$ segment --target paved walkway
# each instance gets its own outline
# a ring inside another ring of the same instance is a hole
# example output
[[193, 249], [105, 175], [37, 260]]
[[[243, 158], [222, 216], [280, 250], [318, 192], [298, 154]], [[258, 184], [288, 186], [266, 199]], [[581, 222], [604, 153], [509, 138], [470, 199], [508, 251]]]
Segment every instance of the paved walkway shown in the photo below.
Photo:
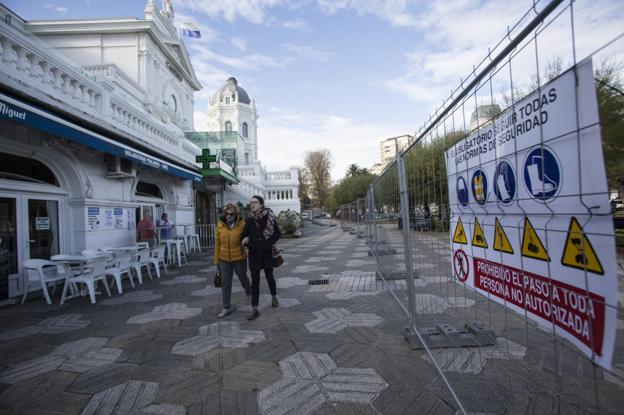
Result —
[[[98, 296], [98, 303], [92, 306], [86, 298], [71, 299], [65, 306], [47, 306], [41, 297], [25, 304], [0, 308], [0, 413], [5, 414], [421, 414], [455, 414], [454, 402], [423, 352], [410, 350], [403, 336], [406, 317], [386, 287], [375, 279], [374, 264], [362, 239], [341, 231], [338, 227], [320, 227], [307, 223], [306, 237], [280, 241], [286, 262], [277, 272], [280, 307], [272, 309], [266, 281], [261, 282], [260, 318], [250, 322], [245, 319], [249, 309], [237, 280], [232, 299], [238, 310], [220, 321], [216, 317], [221, 308], [220, 291], [211, 286], [214, 269], [209, 255], [195, 255], [182, 269], [174, 268], [160, 280], [148, 280], [136, 289], [127, 288], [124, 295]], [[481, 371], [486, 360], [492, 369], [504, 358], [483, 348], [481, 360], [462, 354], [461, 374], [469, 377]], [[507, 358], [523, 359], [526, 351], [509, 342]], [[404, 280], [390, 281], [390, 287], [396, 294], [405, 290]], [[439, 351], [438, 361], [459, 359]], [[309, 280], [326, 279], [329, 284], [309, 285]], [[522, 412], [531, 413], [530, 405]]]

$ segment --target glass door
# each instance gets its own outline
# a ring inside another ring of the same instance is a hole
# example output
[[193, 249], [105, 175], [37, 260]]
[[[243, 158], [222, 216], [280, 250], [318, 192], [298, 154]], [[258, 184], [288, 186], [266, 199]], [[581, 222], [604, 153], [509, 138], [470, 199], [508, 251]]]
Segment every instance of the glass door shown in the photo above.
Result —
[[49, 259], [51, 256], [59, 254], [59, 245], [58, 200], [33, 199], [28, 198], [28, 229], [29, 259]]
[[16, 225], [17, 223], [17, 199], [8, 197], [0, 197], [0, 302], [9, 298], [9, 277], [18, 275], [18, 254], [17, 231]]

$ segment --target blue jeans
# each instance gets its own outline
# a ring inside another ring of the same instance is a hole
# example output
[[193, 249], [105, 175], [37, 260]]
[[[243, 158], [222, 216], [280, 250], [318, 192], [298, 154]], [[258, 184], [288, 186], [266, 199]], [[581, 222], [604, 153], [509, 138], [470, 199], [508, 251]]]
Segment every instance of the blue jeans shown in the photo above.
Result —
[[231, 309], [231, 299], [233, 272], [235, 271], [247, 296], [251, 295], [251, 286], [246, 272], [247, 268], [247, 260], [240, 260], [242, 261], [231, 262], [221, 261], [219, 266], [220, 266], [222, 281], [222, 303], [224, 309]]

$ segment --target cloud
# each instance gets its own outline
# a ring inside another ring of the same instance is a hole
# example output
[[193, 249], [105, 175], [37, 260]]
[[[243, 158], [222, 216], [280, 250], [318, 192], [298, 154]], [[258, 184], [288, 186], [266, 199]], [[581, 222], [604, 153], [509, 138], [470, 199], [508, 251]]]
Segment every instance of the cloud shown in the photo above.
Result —
[[48, 3], [44, 4], [45, 9], [46, 8], [51, 9], [61, 14], [65, 14], [68, 12], [68, 8], [61, 6], [57, 6], [51, 3]]
[[266, 9], [282, 5], [287, 5], [289, 2], [285, 0], [238, 0], [234, 1], [230, 0], [219, 1], [211, 0], [189, 0], [177, 6], [180, 8], [189, 9], [195, 12], [202, 13], [212, 18], [223, 18], [228, 21], [232, 22], [239, 18], [258, 24], [262, 23], [266, 16]]
[[247, 41], [242, 37], [233, 37], [230, 42], [233, 46], [242, 51], [246, 51], [247, 47]]
[[324, 62], [328, 60], [332, 55], [331, 53], [325, 52], [312, 46], [299, 44], [285, 43], [284, 47], [302, 57], [312, 61], [320, 61]]
[[296, 19], [285, 21], [281, 23], [281, 26], [285, 28], [297, 30], [305, 29], [309, 29], [307, 24], [304, 20], [300, 18], [296, 18]]
[[413, 133], [411, 126], [389, 125], [364, 122], [334, 114], [318, 114], [302, 113], [280, 108], [273, 107], [259, 121], [258, 133], [259, 141], [259, 157], [268, 170], [284, 169], [292, 165], [304, 165], [305, 152], [317, 149], [328, 149], [332, 155], [332, 166], [331, 173], [333, 182], [343, 177], [348, 166], [355, 161], [362, 167], [371, 167], [379, 159], [379, 143], [383, 138]]

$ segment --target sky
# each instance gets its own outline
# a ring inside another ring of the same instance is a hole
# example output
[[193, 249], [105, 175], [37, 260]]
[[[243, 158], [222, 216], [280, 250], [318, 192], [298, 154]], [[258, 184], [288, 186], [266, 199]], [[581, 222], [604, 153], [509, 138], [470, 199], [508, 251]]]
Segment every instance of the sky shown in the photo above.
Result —
[[[201, 29], [202, 39], [183, 38], [197, 76], [204, 88], [195, 94], [195, 129], [205, 131], [207, 100], [232, 75], [255, 100], [259, 116], [258, 125], [259, 158], [269, 171], [303, 165], [306, 151], [328, 148], [332, 155], [332, 181], [340, 180], [351, 163], [367, 168], [379, 161], [379, 142], [386, 138], [415, 132], [471, 71], [505, 35], [508, 26], [512, 26], [534, 3], [530, 0], [443, 0], [173, 0], [176, 22], [194, 22]], [[103, 17], [143, 17], [146, 0], [3, 0], [6, 5], [26, 20]], [[580, 53], [586, 55], [623, 32], [624, 0], [580, 0], [575, 3], [576, 42]], [[554, 27], [552, 35], [542, 37], [556, 47], [569, 39], [565, 28], [558, 34]], [[621, 62], [622, 39], [601, 52], [614, 55]], [[535, 8], [540, 9], [548, 1], [540, 1]], [[156, 6], [162, 8], [162, 0], [154, 0]]]

